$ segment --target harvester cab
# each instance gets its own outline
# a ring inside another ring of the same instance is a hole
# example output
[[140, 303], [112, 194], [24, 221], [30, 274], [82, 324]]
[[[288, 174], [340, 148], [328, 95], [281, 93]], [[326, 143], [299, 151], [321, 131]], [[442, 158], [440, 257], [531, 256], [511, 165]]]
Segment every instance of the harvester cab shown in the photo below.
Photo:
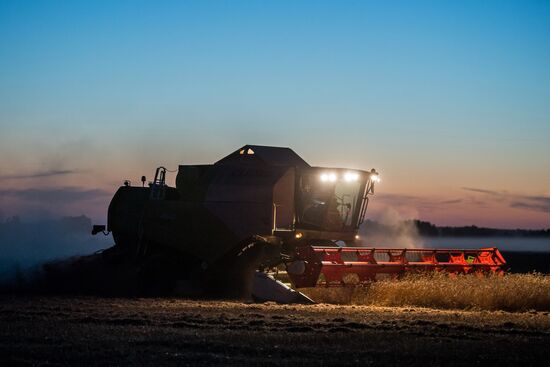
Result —
[[[112, 232], [115, 244], [111, 252], [118, 257], [134, 263], [138, 270], [138, 287], [144, 294], [157, 294], [183, 288], [206, 290], [206, 294], [234, 295], [287, 302], [308, 300], [293, 288], [323, 285], [344, 285], [348, 274], [354, 274], [359, 283], [375, 280], [377, 274], [400, 274], [412, 268], [427, 270], [449, 269], [466, 272], [479, 269], [497, 271], [501, 269], [504, 261], [496, 249], [464, 251], [427, 250], [381, 249], [360, 247], [357, 232], [364, 219], [368, 204], [379, 176], [375, 170], [368, 171], [337, 168], [312, 167], [289, 148], [246, 145], [211, 165], [179, 165], [174, 188], [166, 184], [167, 168], [159, 167], [148, 187], [121, 186], [109, 204], [107, 230]], [[273, 273], [284, 274], [281, 278], [291, 284], [284, 284], [272, 277]], [[472, 260], [461, 264], [457, 253]]]

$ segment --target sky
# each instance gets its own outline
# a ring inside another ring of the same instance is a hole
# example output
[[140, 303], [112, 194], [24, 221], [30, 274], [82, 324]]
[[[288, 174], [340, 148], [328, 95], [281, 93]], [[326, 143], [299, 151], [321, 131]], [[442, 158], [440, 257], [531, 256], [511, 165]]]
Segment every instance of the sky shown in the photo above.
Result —
[[370, 219], [417, 218], [441, 225], [474, 225], [507, 228], [550, 228], [550, 2], [546, 1], [194, 1], [0, 1], [0, 221], [15, 215], [30, 219], [85, 214], [104, 224], [109, 200], [125, 178], [137, 183], [142, 174], [151, 177], [159, 164], [174, 169], [179, 164], [211, 163], [246, 144], [289, 146], [312, 165], [378, 170], [382, 178], [368, 212]]

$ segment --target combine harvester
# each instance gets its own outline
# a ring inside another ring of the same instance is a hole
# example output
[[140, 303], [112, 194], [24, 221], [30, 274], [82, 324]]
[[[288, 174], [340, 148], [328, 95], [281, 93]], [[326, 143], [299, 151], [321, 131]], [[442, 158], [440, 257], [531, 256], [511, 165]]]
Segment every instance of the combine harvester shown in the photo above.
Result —
[[[443, 271], [454, 274], [467, 274], [475, 272], [503, 272], [505, 261], [497, 248], [467, 249], [408, 249], [363, 247], [357, 230], [364, 220], [369, 200], [380, 177], [375, 170], [367, 171], [336, 168], [312, 167], [289, 148], [246, 145], [211, 165], [179, 165], [175, 188], [166, 184], [167, 168], [159, 167], [152, 182], [145, 186], [146, 178], [142, 176], [142, 187], [131, 186], [128, 181], [116, 192], [109, 206], [107, 225], [95, 225], [92, 234], [112, 232], [116, 245], [104, 252], [104, 257], [113, 262], [133, 263], [137, 272], [136, 280], [140, 294], [149, 295], [169, 294], [175, 291], [188, 295], [243, 297], [289, 303], [312, 301], [295, 289], [320, 286], [341, 286], [370, 282], [382, 277], [396, 277], [410, 272]], [[286, 278], [290, 285], [278, 280]]]

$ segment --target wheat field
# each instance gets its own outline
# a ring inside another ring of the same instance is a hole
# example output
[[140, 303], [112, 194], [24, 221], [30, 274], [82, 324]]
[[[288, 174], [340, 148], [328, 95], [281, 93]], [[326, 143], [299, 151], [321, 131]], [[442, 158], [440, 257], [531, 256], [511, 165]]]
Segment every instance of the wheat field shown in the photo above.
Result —
[[299, 289], [304, 293], [316, 301], [323, 303], [371, 305], [382, 306], [411, 306], [450, 309], [475, 310], [499, 310], [517, 312], [533, 310], [542, 311], [550, 311], [550, 276], [535, 273], [479, 276], [473, 275], [461, 275], [453, 277], [440, 273], [419, 275], [410, 275], [398, 280], [382, 280], [362, 286], [335, 288], [326, 288], [322, 287]]

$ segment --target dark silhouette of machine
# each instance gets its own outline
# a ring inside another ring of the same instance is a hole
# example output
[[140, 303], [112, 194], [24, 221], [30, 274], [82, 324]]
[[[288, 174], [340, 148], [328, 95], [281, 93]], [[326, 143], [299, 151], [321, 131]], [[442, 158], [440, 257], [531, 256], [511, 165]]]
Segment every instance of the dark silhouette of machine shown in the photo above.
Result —
[[[307, 301], [306, 297], [291, 288], [344, 285], [351, 273], [356, 283], [372, 281], [379, 274], [399, 275], [413, 268], [417, 270], [446, 270], [452, 272], [501, 271], [504, 261], [497, 249], [465, 250], [383, 249], [361, 247], [358, 230], [364, 219], [369, 200], [379, 176], [375, 170], [368, 171], [337, 168], [312, 167], [289, 148], [246, 145], [211, 165], [179, 165], [174, 188], [166, 184], [167, 168], [159, 167], [148, 186], [136, 187], [126, 182], [115, 194], [109, 206], [107, 227], [95, 225], [92, 233], [112, 233], [116, 245], [105, 253], [107, 257], [136, 263], [138, 288], [141, 294], [165, 294], [178, 290], [188, 294], [254, 297], [263, 300], [273, 299], [283, 302]], [[291, 287], [275, 280], [271, 275], [285, 273]]]

